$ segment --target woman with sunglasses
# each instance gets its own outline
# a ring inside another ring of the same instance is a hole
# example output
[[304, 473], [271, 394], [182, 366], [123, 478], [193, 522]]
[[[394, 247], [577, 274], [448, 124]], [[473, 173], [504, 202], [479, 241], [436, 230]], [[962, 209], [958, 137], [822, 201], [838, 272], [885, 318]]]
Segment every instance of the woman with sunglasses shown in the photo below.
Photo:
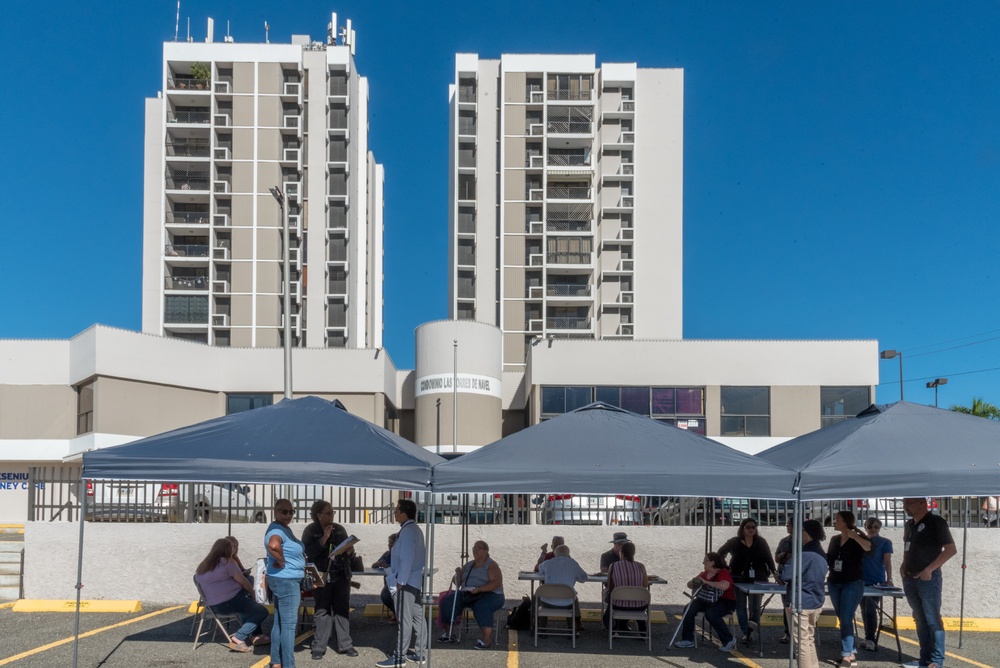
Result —
[[271, 592], [274, 611], [271, 651], [271, 668], [294, 668], [294, 646], [298, 612], [301, 600], [301, 589], [305, 566], [304, 545], [294, 535], [289, 527], [295, 512], [289, 499], [278, 499], [274, 506], [274, 521], [269, 525], [265, 534], [265, 547], [267, 555], [266, 582]]
[[[753, 518], [747, 518], [741, 522], [736, 536], [727, 541], [718, 552], [723, 558], [730, 557], [729, 568], [735, 583], [751, 583], [758, 580], [764, 581], [777, 572], [768, 542], [757, 534], [757, 521]], [[750, 645], [752, 641], [752, 633], [750, 622], [757, 623], [761, 599], [761, 595], [749, 595], [736, 588], [736, 611], [738, 623], [743, 634], [744, 645]]]

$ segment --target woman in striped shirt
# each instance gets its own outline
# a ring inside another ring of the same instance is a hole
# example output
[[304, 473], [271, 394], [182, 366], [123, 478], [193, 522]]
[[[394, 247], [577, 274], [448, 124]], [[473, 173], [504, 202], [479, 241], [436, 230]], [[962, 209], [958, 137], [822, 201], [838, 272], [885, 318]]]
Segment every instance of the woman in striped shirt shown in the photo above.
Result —
[[[634, 559], [636, 549], [634, 543], [629, 542], [624, 544], [621, 549], [621, 559], [609, 567], [605, 610], [603, 617], [604, 628], [608, 628], [610, 616], [610, 593], [616, 587], [629, 586], [648, 587], [648, 578], [645, 566]], [[621, 601], [615, 605], [615, 609], [628, 610], [644, 610], [648, 605], [641, 601]], [[626, 621], [617, 621], [615, 630], [628, 630]], [[639, 619], [638, 624], [639, 632], [646, 633], [646, 622]]]

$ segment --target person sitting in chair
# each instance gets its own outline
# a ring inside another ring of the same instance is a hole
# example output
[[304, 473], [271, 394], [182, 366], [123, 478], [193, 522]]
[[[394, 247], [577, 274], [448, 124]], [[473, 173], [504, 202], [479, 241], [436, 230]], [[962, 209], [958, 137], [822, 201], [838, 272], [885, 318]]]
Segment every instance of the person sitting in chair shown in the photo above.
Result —
[[[636, 548], [634, 543], [625, 543], [621, 549], [620, 560], [611, 564], [608, 574], [606, 605], [603, 617], [604, 628], [607, 629], [609, 624], [611, 608], [610, 599], [611, 592], [617, 587], [629, 586], [640, 587], [648, 587], [648, 576], [644, 565], [634, 560]], [[647, 604], [635, 605], [639, 602], [620, 601], [615, 604], [615, 609], [634, 611], [647, 609]], [[619, 620], [616, 624], [615, 631], [628, 631], [628, 622]], [[646, 634], [646, 621], [637, 619], [639, 633]]]
[[[567, 545], [563, 544], [554, 549], [554, 558], [540, 564], [538, 571], [543, 577], [544, 584], [556, 584], [567, 585], [575, 590], [575, 584], [587, 582], [587, 574], [578, 563], [570, 557], [570, 549]], [[575, 599], [560, 599], [552, 600], [542, 598], [541, 602], [550, 607], [557, 608], [573, 608], [575, 613], [577, 634], [582, 625], [582, 621], [578, 604]]]
[[231, 650], [244, 653], [253, 651], [253, 645], [261, 645], [269, 642], [270, 638], [262, 633], [260, 625], [268, 616], [268, 610], [254, 600], [252, 586], [243, 573], [235, 554], [234, 541], [227, 538], [217, 539], [208, 554], [196, 569], [195, 579], [205, 596], [205, 603], [217, 614], [236, 614], [242, 625], [230, 638], [228, 646]]
[[724, 619], [736, 609], [736, 600], [732, 575], [726, 566], [724, 559], [716, 552], [708, 552], [703, 561], [704, 570], [697, 576], [688, 582], [687, 586], [695, 592], [682, 622], [682, 640], [675, 644], [680, 648], [690, 648], [695, 646], [694, 639], [695, 616], [700, 612], [704, 612], [705, 618], [716, 632], [722, 644], [720, 650], [724, 652], [731, 652], [736, 645], [737, 640], [730, 631]]

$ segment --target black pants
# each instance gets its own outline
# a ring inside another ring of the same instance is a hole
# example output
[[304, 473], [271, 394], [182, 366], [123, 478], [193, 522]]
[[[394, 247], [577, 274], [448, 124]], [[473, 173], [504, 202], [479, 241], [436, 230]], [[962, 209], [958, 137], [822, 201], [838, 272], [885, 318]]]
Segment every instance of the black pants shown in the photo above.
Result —
[[353, 643], [350, 633], [349, 615], [350, 611], [350, 581], [343, 578], [339, 578], [320, 589], [314, 590], [315, 605], [314, 614], [314, 622], [315, 630], [311, 648], [313, 653], [325, 653], [334, 626], [336, 627], [337, 651], [343, 652], [353, 647]]

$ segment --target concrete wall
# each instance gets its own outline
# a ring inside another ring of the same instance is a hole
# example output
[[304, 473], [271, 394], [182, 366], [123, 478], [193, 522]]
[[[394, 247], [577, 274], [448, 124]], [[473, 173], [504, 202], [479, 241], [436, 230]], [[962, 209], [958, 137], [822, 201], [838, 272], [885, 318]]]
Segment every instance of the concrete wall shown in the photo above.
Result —
[[[190, 576], [215, 539], [225, 535], [226, 525], [169, 524], [153, 525], [88, 524], [85, 530], [84, 599], [138, 599], [149, 605], [187, 602], [195, 598]], [[597, 572], [600, 554], [607, 549], [614, 527], [490, 526], [479, 528], [470, 526], [470, 541], [485, 539], [504, 573], [506, 598], [512, 599], [528, 593], [528, 583], [517, 581], [517, 570], [533, 568], [540, 544], [549, 542], [554, 532], [564, 536], [574, 556], [588, 572]], [[68, 523], [27, 523], [25, 534], [25, 593], [27, 598], [74, 599], [79, 525]], [[637, 559], [646, 565], [648, 572], [666, 577], [671, 584], [654, 588], [654, 604], [682, 605], [682, 584], [700, 569], [705, 530], [694, 527], [628, 527], [628, 533], [637, 545]], [[1000, 566], [1000, 531], [992, 529], [970, 529], [968, 546], [965, 617], [996, 617], [1000, 608], [995, 576]], [[445, 574], [459, 562], [461, 526], [437, 525], [435, 541], [435, 591], [446, 589]], [[386, 538], [396, 527], [389, 525], [355, 525], [347, 528], [361, 539], [358, 550], [368, 566], [385, 550]], [[961, 571], [961, 530], [955, 532], [960, 554], [945, 566], [943, 616], [959, 616]], [[241, 557], [246, 565], [263, 555], [263, 525], [235, 525], [232, 532], [241, 542]], [[592, 583], [579, 586], [581, 600], [593, 606], [599, 601], [600, 587]], [[382, 587], [381, 578], [363, 577], [359, 594], [376, 596]], [[761, 533], [773, 548], [784, 534], [784, 527], [765, 527]], [[902, 529], [888, 529], [882, 533], [902, 551]], [[732, 534], [729, 528], [716, 529], [713, 543], [717, 548]], [[901, 616], [910, 614], [904, 599], [898, 608]], [[298, 536], [305, 527], [304, 523], [292, 526]], [[898, 573], [898, 553], [893, 562]]]

